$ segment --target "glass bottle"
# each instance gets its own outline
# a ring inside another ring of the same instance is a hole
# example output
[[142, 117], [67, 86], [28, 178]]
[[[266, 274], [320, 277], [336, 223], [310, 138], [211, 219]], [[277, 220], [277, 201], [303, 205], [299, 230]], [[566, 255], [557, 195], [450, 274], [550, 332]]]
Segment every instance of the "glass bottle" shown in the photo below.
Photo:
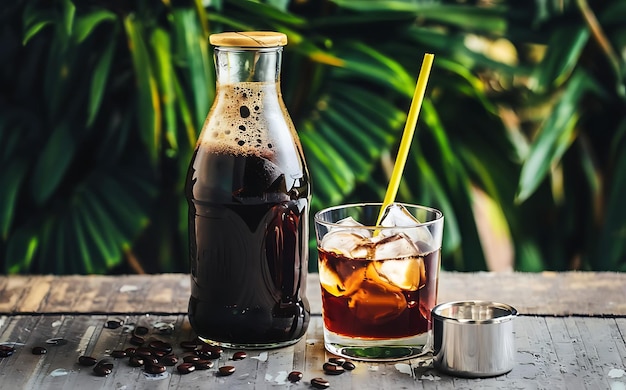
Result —
[[216, 88], [215, 100], [204, 124], [189, 168], [185, 190], [189, 208], [191, 291], [188, 314], [192, 328], [201, 339], [208, 343], [230, 348], [269, 348], [289, 345], [298, 341], [306, 331], [310, 316], [305, 286], [308, 264], [308, 217], [311, 197], [308, 172], [299, 139], [283, 101], [279, 83], [283, 47], [288, 42], [285, 34], [272, 32], [217, 33], [210, 36], [210, 43], [215, 46]]

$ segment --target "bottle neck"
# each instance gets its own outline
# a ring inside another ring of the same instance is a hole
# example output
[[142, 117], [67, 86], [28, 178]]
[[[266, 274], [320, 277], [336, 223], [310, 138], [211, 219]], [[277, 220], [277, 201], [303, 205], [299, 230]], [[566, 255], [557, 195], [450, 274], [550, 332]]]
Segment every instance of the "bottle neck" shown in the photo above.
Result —
[[282, 53], [282, 47], [258, 48], [253, 49], [236, 47], [216, 47], [214, 51], [215, 62], [217, 81], [218, 84], [230, 84], [244, 82], [268, 82], [275, 83], [279, 81], [280, 77]]

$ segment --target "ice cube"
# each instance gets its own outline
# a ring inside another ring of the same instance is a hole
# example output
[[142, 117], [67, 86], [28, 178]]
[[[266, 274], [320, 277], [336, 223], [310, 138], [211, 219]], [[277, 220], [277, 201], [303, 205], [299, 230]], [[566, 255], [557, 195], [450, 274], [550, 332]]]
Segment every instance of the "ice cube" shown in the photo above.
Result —
[[362, 321], [373, 324], [381, 324], [396, 318], [407, 308], [407, 301], [400, 289], [382, 280], [374, 268], [373, 264], [369, 264], [365, 273], [365, 279], [361, 282], [359, 288], [350, 297], [348, 305], [358, 319]]
[[419, 249], [409, 236], [403, 233], [399, 233], [391, 236], [379, 236], [372, 240], [372, 248], [370, 251], [370, 258], [374, 260], [380, 260], [404, 258], [414, 256], [418, 256], [420, 252]]
[[319, 273], [320, 283], [323, 289], [334, 296], [339, 297], [349, 295], [358, 289], [360, 284], [365, 278], [364, 262], [353, 262], [345, 259], [332, 263], [323, 255], [319, 264]]
[[407, 259], [395, 260], [389, 260], [381, 262], [375, 262], [376, 270], [381, 277], [390, 283], [406, 291], [415, 291], [425, 286], [426, 280], [426, 275], [424, 261], [422, 257], [412, 257]]
[[[380, 225], [386, 227], [402, 227], [403, 229], [381, 229], [381, 235], [386, 236], [390, 236], [402, 231], [409, 236], [412, 241], [416, 244], [422, 242], [429, 246], [433, 243], [433, 238], [428, 228], [421, 226], [417, 227], [421, 222], [414, 217], [403, 205], [392, 203], [386, 209], [381, 220]], [[406, 227], [415, 227], [408, 230]]]
[[332, 231], [346, 231], [354, 233], [359, 235], [363, 237], [371, 237], [372, 235], [371, 231], [358, 227], [363, 227], [364, 225], [355, 220], [353, 217], [350, 216], [348, 217], [336, 222], [342, 227], [334, 227]]
[[333, 252], [347, 256], [359, 245], [363, 243], [364, 239], [363, 237], [350, 231], [339, 230], [339, 231], [332, 230], [324, 236], [320, 244], [321, 248], [328, 252]]

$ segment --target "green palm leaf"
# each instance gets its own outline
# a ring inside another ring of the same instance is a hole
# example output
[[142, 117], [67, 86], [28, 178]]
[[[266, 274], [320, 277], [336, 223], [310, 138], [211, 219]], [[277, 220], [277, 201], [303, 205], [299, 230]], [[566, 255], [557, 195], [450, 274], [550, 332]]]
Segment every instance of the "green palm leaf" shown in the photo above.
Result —
[[[57, 188], [67, 172], [76, 152], [76, 140], [71, 132], [70, 124], [64, 123], [55, 128], [46, 143], [36, 163], [31, 182], [31, 194], [37, 205], [42, 205], [47, 201]], [[50, 167], [55, 167], [51, 171]]]
[[157, 161], [161, 143], [161, 110], [158, 91], [152, 63], [145, 41], [143, 34], [143, 27], [141, 21], [136, 19], [133, 15], [129, 15], [124, 20], [124, 24], [129, 42], [129, 50], [133, 60], [133, 64], [137, 85], [137, 98], [138, 118], [142, 140], [153, 161]]
[[0, 172], [0, 186], [3, 190], [0, 193], [0, 236], [3, 241], [7, 239], [15, 214], [15, 210], [17, 206], [17, 197], [20, 192], [22, 185], [26, 178], [25, 174], [28, 166], [24, 160], [16, 158], [5, 165], [5, 169]]
[[544, 125], [542, 130], [532, 145], [521, 172], [518, 192], [516, 198], [519, 203], [526, 200], [542, 182], [552, 166], [557, 163], [573, 140], [574, 133], [577, 120], [577, 109], [584, 92], [588, 89], [589, 83], [588, 76], [582, 72], [576, 72], [568, 84], [562, 96]]

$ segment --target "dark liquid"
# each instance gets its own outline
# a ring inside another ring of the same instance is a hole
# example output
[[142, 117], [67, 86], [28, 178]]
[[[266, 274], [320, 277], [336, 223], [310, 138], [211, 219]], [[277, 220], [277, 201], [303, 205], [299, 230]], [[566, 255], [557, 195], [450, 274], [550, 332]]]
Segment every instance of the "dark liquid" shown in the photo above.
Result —
[[[322, 302], [325, 327], [330, 331], [343, 336], [372, 339], [386, 339], [415, 336], [431, 330], [431, 321], [430, 310], [434, 307], [437, 295], [439, 260], [440, 252], [436, 251], [422, 256], [426, 280], [423, 286], [414, 291], [404, 290], [391, 285], [376, 273], [376, 260], [352, 259], [333, 252], [327, 252], [318, 248], [320, 263], [324, 263], [324, 267], [320, 267], [320, 273], [326, 268], [342, 275], [347, 293], [342, 295], [336, 291], [334, 296], [322, 286]], [[383, 260], [393, 262], [406, 260]]]
[[302, 337], [307, 328], [310, 315], [305, 293], [308, 251], [308, 179], [305, 173], [294, 179], [271, 161], [261, 157], [211, 153], [199, 147], [194, 155], [189, 172], [186, 190], [189, 207], [190, 256], [192, 284], [189, 306], [189, 320], [195, 332], [202, 338], [231, 345], [264, 346], [287, 344]]

